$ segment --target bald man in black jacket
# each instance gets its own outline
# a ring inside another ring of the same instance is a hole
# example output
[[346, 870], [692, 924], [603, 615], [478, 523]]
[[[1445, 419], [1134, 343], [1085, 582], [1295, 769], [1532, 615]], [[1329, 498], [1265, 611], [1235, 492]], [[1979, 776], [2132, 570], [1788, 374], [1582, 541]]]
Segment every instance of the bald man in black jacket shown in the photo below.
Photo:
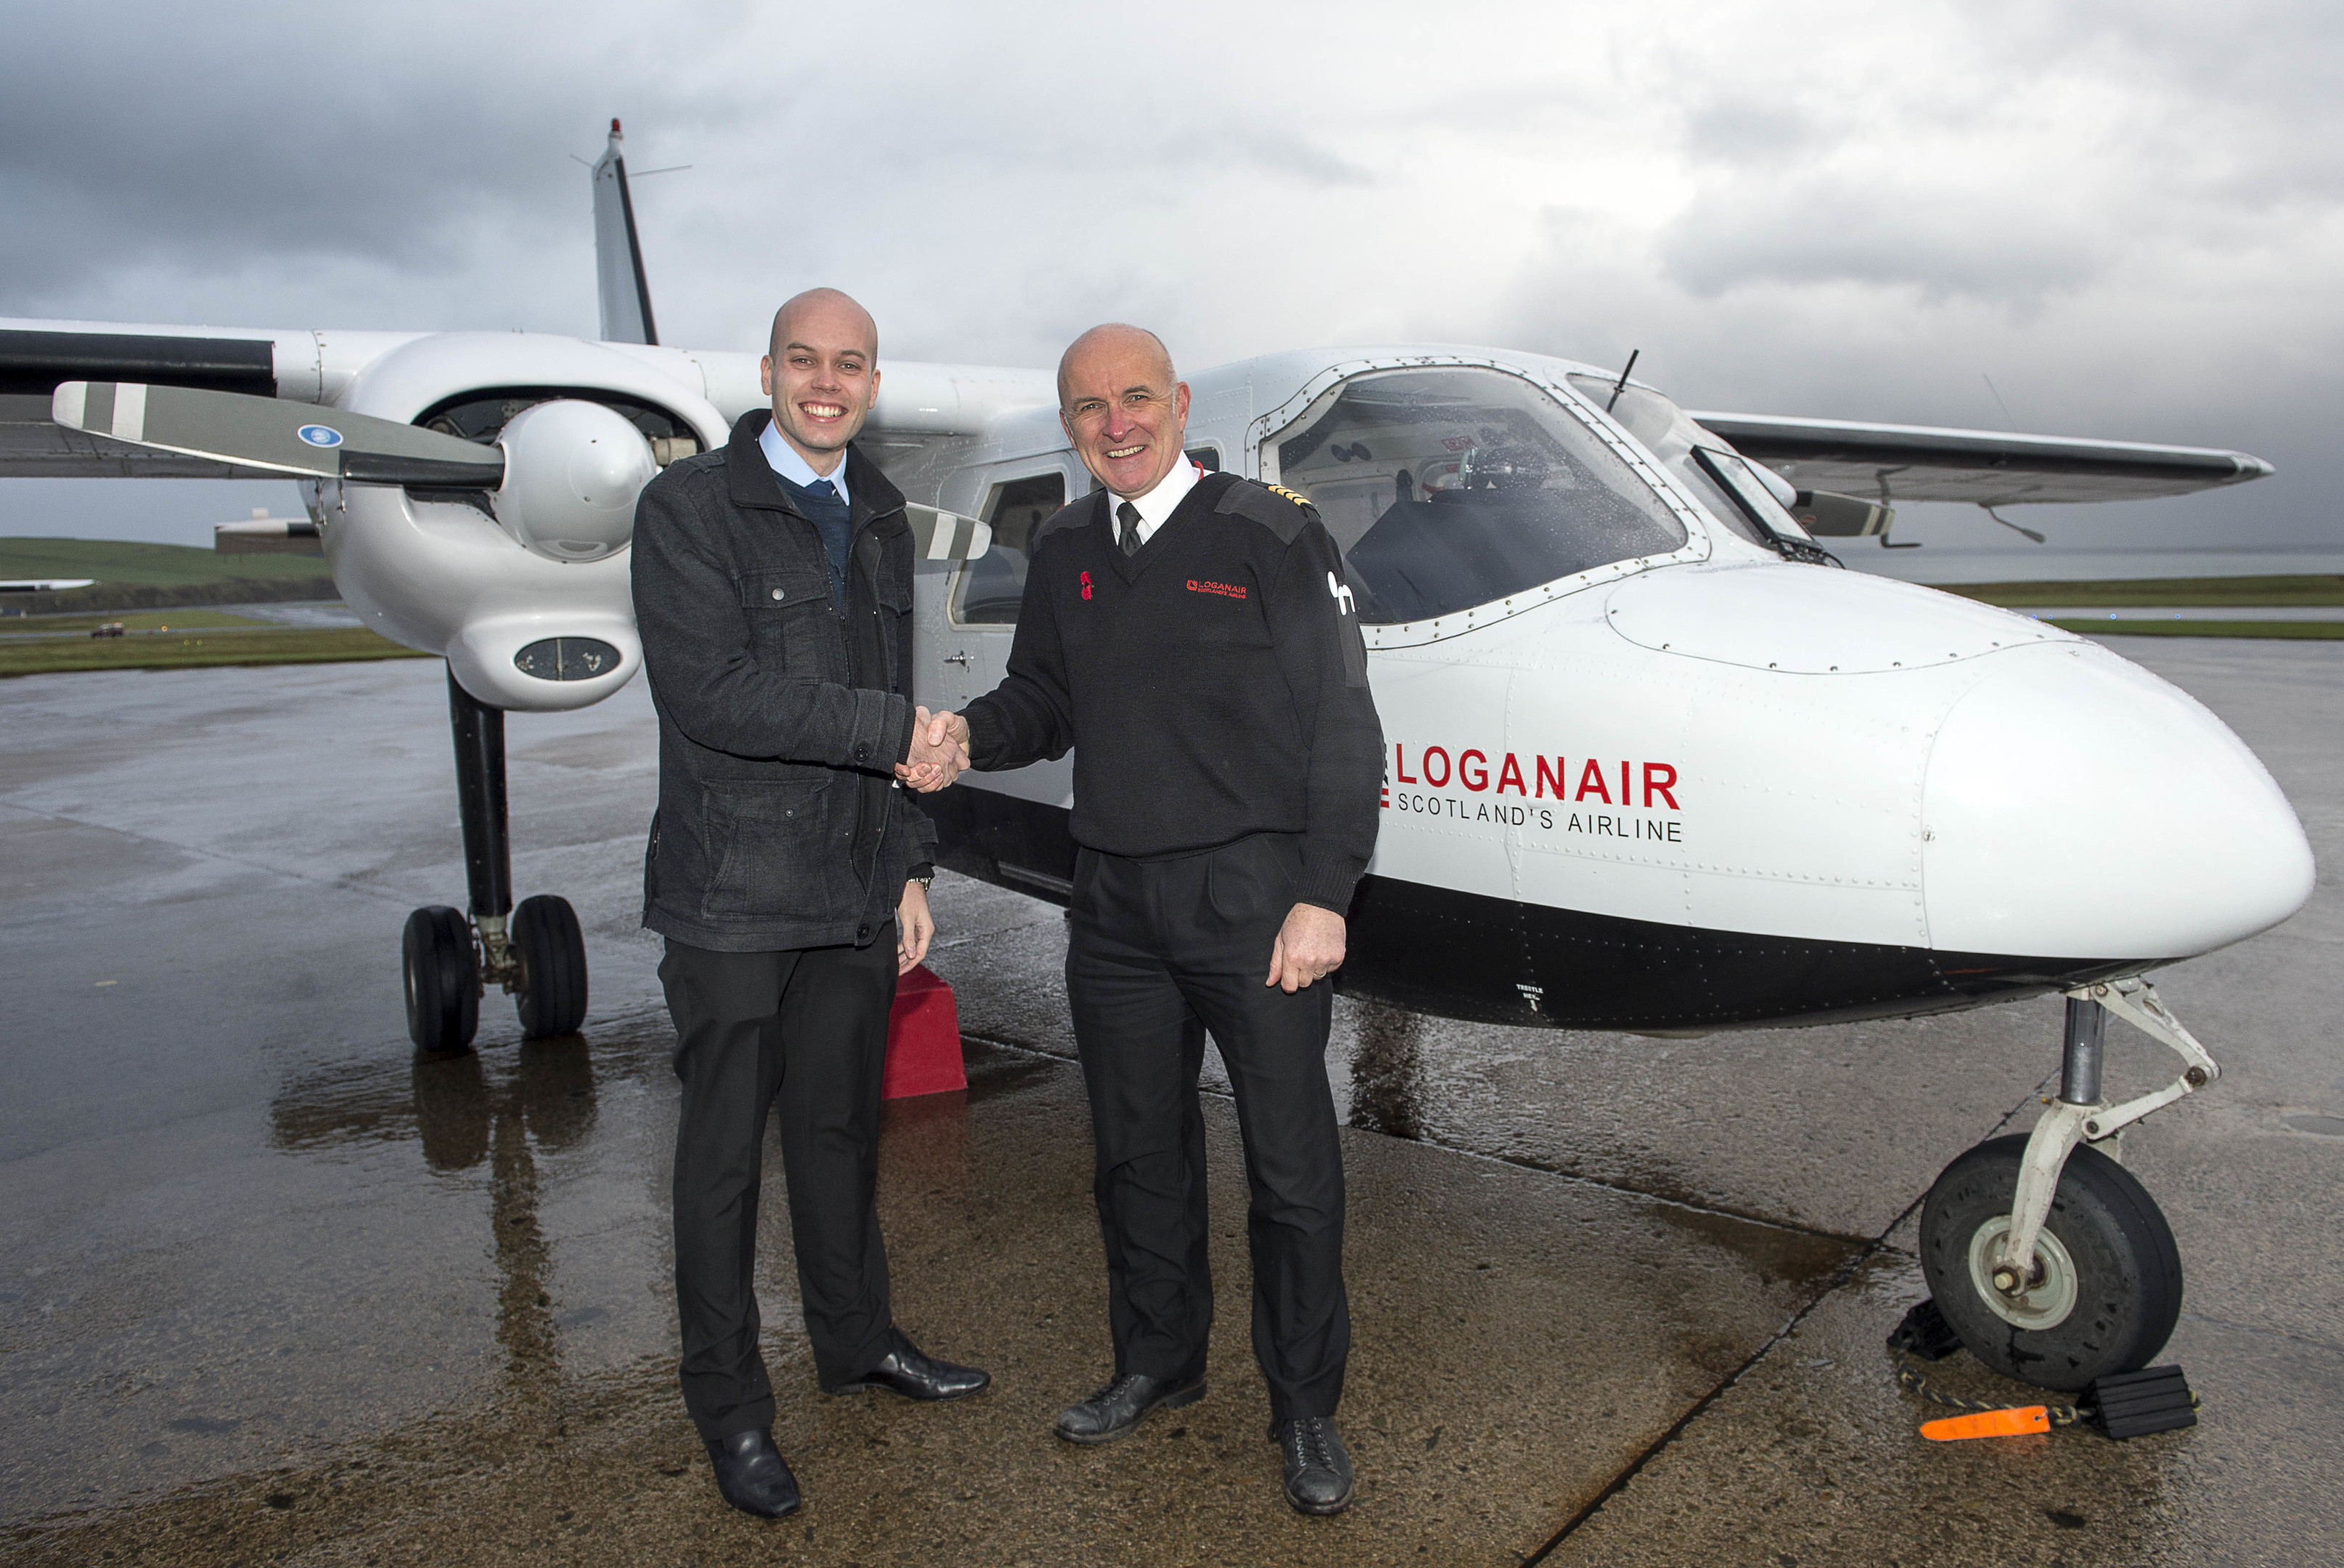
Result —
[[785, 1515], [801, 1502], [795, 1480], [770, 1437], [775, 1401], [762, 1352], [753, 1269], [764, 1127], [776, 1107], [804, 1320], [820, 1385], [833, 1394], [877, 1388], [924, 1401], [963, 1398], [986, 1386], [986, 1373], [925, 1357], [894, 1323], [875, 1202], [878, 1122], [889, 1014], [898, 974], [921, 961], [934, 929], [926, 901], [935, 830], [896, 780], [899, 764], [948, 774], [956, 753], [931, 753], [911, 695], [912, 541], [900, 492], [851, 443], [877, 394], [875, 326], [858, 304], [834, 289], [794, 297], [776, 315], [763, 377], [773, 405], [742, 419], [724, 450], [676, 461], [645, 488], [638, 503], [631, 566], [634, 602], [661, 737], [660, 797], [647, 853], [644, 925], [668, 939], [660, 974], [679, 1037], [672, 1066], [682, 1085], [672, 1191], [682, 1391], [726, 1502], [752, 1514]]

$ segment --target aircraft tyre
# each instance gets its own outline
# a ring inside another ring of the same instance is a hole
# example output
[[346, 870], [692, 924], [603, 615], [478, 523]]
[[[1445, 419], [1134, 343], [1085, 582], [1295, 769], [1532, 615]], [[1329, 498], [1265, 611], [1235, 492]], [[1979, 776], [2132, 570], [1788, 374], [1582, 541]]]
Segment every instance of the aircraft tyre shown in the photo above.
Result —
[[510, 936], [520, 968], [516, 1004], [525, 1037], [535, 1039], [575, 1034], [582, 1022], [587, 1007], [588, 976], [581, 928], [571, 906], [560, 896], [541, 895], [525, 899], [514, 909]]
[[2100, 1377], [2145, 1368], [2167, 1342], [2177, 1320], [2183, 1273], [2168, 1224], [2137, 1177], [2088, 1145], [2076, 1148], [2066, 1164], [2036, 1255], [2038, 1280], [2018, 1297], [2005, 1297], [1991, 1283], [1995, 1254], [2006, 1233], [2027, 1138], [2013, 1135], [1984, 1142], [1955, 1158], [1939, 1176], [1924, 1204], [1920, 1230], [1922, 1265], [1939, 1310], [1975, 1358], [2006, 1376], [2049, 1390], [2078, 1391]]
[[402, 943], [404, 990], [410, 1038], [419, 1051], [439, 1055], [469, 1049], [477, 1031], [480, 988], [477, 956], [469, 921], [461, 912], [445, 905], [415, 909], [406, 923]]

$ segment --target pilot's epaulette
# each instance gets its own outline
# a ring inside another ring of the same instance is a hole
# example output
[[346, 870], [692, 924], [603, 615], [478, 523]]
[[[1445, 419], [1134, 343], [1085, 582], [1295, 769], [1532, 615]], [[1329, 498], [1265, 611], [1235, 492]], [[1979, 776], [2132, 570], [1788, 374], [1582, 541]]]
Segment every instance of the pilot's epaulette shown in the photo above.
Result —
[[1215, 507], [1216, 512], [1240, 515], [1268, 528], [1284, 543], [1291, 543], [1306, 522], [1318, 521], [1318, 513], [1305, 496], [1286, 488], [1240, 477], [1229, 485]]
[[1070, 528], [1080, 527], [1090, 519], [1095, 503], [1090, 495], [1085, 495], [1064, 506], [1035, 527], [1026, 545], [1029, 555], [1037, 550], [1046, 537]]

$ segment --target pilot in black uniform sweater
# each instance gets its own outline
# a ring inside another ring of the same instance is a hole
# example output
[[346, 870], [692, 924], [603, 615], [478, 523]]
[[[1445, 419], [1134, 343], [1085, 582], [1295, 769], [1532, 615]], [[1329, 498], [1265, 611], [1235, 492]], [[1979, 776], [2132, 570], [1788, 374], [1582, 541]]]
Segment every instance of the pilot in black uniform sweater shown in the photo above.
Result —
[[1331, 988], [1265, 986], [1274, 940], [1298, 902], [1344, 914], [1375, 844], [1383, 752], [1361, 642], [1334, 541], [1299, 496], [1226, 474], [1204, 474], [1136, 554], [1119, 549], [1113, 494], [1105, 489], [1065, 509], [1037, 530], [1005, 682], [965, 710], [974, 767], [1006, 770], [1076, 748], [1073, 834], [1078, 844], [1066, 977], [1097, 1142], [1095, 1187], [1106, 1245], [1116, 1370], [1172, 1384], [1184, 1402], [1203, 1372], [1212, 1306], [1207, 1245], [1203, 1131], [1196, 1088], [1207, 1029], [1228, 1067], [1248, 1154], [1255, 1350], [1269, 1385], [1274, 1421], [1333, 1414], [1340, 1394], [1350, 1330], [1340, 1265], [1344, 1189], [1325, 1063]]

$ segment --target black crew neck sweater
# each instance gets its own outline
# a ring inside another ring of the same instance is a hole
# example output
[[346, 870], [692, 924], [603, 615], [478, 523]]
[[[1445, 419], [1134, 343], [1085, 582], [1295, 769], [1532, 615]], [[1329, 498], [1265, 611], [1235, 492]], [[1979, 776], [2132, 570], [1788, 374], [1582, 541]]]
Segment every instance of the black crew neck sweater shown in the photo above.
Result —
[[1072, 836], [1095, 851], [1141, 859], [1198, 853], [1262, 832], [1300, 834], [1304, 844], [1298, 899], [1345, 914], [1375, 844], [1382, 775], [1382, 736], [1367, 680], [1365, 647], [1344, 586], [1340, 555], [1314, 510], [1290, 493], [1222, 472], [1204, 475], [1162, 527], [1131, 557], [1120, 553], [1106, 491], [1072, 503], [1037, 529], [1005, 681], [966, 708], [975, 767], [1002, 771], [1076, 750]]

